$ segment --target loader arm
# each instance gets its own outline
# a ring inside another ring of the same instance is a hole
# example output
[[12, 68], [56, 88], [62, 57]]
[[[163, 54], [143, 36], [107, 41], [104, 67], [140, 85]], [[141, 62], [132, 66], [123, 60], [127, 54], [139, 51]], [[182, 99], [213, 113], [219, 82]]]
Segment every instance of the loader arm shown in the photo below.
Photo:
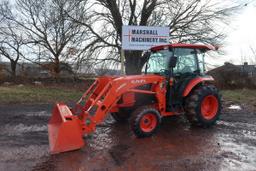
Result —
[[[90, 94], [86, 100], [85, 105], [83, 111], [80, 115], [80, 118], [82, 118], [83, 126], [82, 128], [85, 134], [88, 134], [94, 131], [97, 124], [101, 123], [105, 118], [112, 107], [116, 106], [118, 101], [122, 96], [124, 94], [129, 92], [149, 94], [154, 94], [158, 100], [157, 106], [156, 107], [160, 109], [165, 110], [166, 103], [165, 99], [166, 89], [164, 85], [165, 83], [165, 78], [161, 76], [153, 75], [147, 75], [141, 76], [128, 76], [116, 78], [109, 79], [107, 83], [101, 80], [102, 79], [106, 80], [106, 78], [99, 78], [99, 80], [96, 80], [96, 85], [95, 90]], [[147, 84], [153, 84], [152, 89], [150, 90], [140, 90], [136, 88], [140, 86]], [[106, 83], [104, 86], [101, 85], [103, 82]]]
[[[166, 85], [165, 77], [158, 75], [136, 75], [134, 76], [112, 77], [103, 76], [97, 79], [82, 96], [77, 103], [75, 109], [71, 110], [63, 103], [57, 103], [55, 107], [51, 118], [48, 124], [49, 140], [51, 153], [56, 153], [78, 149], [84, 146], [83, 139], [83, 134], [89, 134], [95, 131], [96, 125], [101, 123], [106, 117], [112, 107], [116, 106], [118, 101], [122, 96], [124, 94], [129, 92], [149, 94], [154, 94], [158, 101], [155, 107], [161, 111], [166, 111], [166, 102], [165, 98], [166, 92]], [[152, 84], [151, 90], [141, 90], [137, 88], [140, 86], [145, 85], [146, 84]]]

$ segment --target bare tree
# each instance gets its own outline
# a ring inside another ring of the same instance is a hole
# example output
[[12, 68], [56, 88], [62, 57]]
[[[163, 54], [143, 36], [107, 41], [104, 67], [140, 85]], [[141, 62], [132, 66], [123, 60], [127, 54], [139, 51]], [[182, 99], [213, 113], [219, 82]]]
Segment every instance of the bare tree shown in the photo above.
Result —
[[[56, 77], [60, 72], [61, 68], [60, 65], [61, 61], [74, 61], [79, 64], [88, 63], [94, 66], [103, 62], [108, 65], [120, 63], [121, 41], [121, 35], [122, 25], [161, 26], [166, 26], [170, 27], [171, 41], [180, 42], [221, 44], [225, 34], [219, 32], [217, 24], [226, 22], [228, 17], [240, 6], [234, 5], [220, 5], [213, 0], [190, 0], [186, 1], [178, 0], [81, 0], [17, 0], [15, 13], [7, 5], [0, 10], [5, 18], [14, 22], [25, 30], [26, 37], [29, 41], [30, 49], [40, 49], [40, 53], [31, 56], [34, 58], [52, 62], [51, 69]], [[136, 74], [141, 72], [141, 69], [148, 58], [148, 54], [141, 51], [125, 51], [125, 65], [127, 74]]]
[[256, 48], [255, 48], [252, 46], [250, 46], [250, 49], [253, 55], [253, 58], [256, 59]]
[[[170, 30], [171, 40], [175, 42], [188, 42], [193, 43], [197, 42], [215, 44], [221, 44], [225, 34], [219, 31], [217, 24], [227, 22], [227, 18], [240, 6], [235, 4], [227, 4], [223, 5], [225, 2], [220, 5], [212, 0], [199, 1], [201, 0], [190, 0], [186, 1], [180, 0], [145, 0], [141, 1], [137, 0], [91, 0], [92, 7], [90, 11], [90, 20], [75, 20], [89, 30], [93, 36], [99, 40], [98, 42], [98, 46], [112, 48], [108, 51], [111, 53], [111, 58], [107, 57], [103, 59], [118, 62], [120, 62], [121, 36], [122, 25], [158, 26], [169, 26]], [[125, 58], [126, 74], [133, 74], [140, 73], [141, 69], [148, 58], [148, 54], [141, 51], [125, 51]], [[77, 0], [81, 2], [84, 0]]]
[[[6, 5], [2, 12], [6, 19], [16, 23], [18, 25], [23, 28], [25, 36], [29, 41], [27, 42], [29, 47], [28, 49], [40, 49], [40, 54], [35, 55], [31, 55], [30, 61], [37, 62], [37, 60], [50, 62], [50, 65], [43, 65], [46, 67], [53, 73], [56, 78], [58, 77], [61, 70], [60, 64], [67, 61], [69, 62], [74, 60], [74, 54], [83, 53], [80, 51], [85, 51], [85, 43], [88, 38], [86, 29], [81, 29], [81, 25], [68, 19], [66, 15], [66, 11], [79, 18], [81, 12], [86, 12], [79, 10], [79, 6], [77, 6], [75, 0], [17, 0], [14, 13], [10, 7], [11, 6]], [[74, 49], [71, 55], [71, 49]], [[39, 59], [36, 57], [40, 57]]]
[[2, 56], [6, 58], [10, 61], [10, 71], [7, 67], [6, 69], [10, 74], [11, 72], [11, 76], [15, 79], [16, 75], [16, 70], [18, 62], [23, 55], [23, 48], [26, 42], [22, 34], [21, 30], [14, 24], [5, 20], [2, 24], [0, 30], [0, 56]]

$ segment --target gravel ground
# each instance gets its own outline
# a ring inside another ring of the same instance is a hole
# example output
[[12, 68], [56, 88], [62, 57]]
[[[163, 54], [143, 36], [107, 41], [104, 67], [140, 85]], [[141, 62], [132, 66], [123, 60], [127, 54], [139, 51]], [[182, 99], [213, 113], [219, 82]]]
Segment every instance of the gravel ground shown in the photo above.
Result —
[[190, 127], [189, 123], [182, 117], [172, 117], [164, 119], [160, 130], [155, 136], [148, 138], [138, 139], [130, 132], [128, 124], [119, 124], [114, 122], [112, 118], [108, 118], [105, 123], [98, 127], [96, 133], [86, 139], [87, 145], [80, 150], [54, 155], [50, 155], [48, 151], [47, 123], [51, 114], [52, 105], [46, 104], [38, 104], [24, 105], [16, 104], [14, 105], [0, 105], [0, 170], [80, 170], [93, 170], [97, 171], [114, 170], [197, 170], [256, 170], [256, 113], [244, 107], [240, 110], [229, 110], [225, 108], [221, 117], [216, 126], [206, 129]]

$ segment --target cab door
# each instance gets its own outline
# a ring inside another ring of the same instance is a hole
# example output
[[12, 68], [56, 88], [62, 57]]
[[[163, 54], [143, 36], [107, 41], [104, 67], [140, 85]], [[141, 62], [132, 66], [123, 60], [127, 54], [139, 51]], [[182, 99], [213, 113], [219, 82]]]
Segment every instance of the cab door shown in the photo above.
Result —
[[191, 79], [195, 78], [200, 72], [198, 64], [197, 54], [196, 49], [190, 48], [175, 48], [174, 50], [174, 54], [177, 58], [176, 68], [175, 66], [173, 69], [173, 84], [170, 88], [170, 94], [168, 100], [168, 106], [172, 108], [176, 108], [177, 106], [181, 106], [183, 103], [183, 99], [182, 94]]

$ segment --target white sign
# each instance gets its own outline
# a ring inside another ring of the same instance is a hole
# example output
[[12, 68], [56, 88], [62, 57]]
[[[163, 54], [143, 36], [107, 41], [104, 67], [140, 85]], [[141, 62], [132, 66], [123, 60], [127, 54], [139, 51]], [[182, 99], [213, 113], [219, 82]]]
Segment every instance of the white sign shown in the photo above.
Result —
[[158, 27], [138, 26], [123, 26], [122, 29], [122, 49], [127, 50], [147, 50], [149, 49], [153, 46], [168, 44], [169, 44], [169, 27]]

